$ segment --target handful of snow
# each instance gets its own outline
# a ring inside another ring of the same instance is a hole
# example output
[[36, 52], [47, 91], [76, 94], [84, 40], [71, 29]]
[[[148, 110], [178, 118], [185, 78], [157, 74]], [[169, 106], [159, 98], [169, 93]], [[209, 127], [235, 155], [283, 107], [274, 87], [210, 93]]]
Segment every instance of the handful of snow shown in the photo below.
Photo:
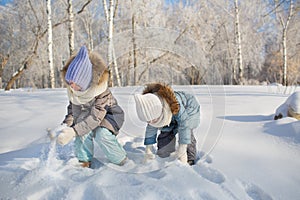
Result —
[[292, 117], [297, 119], [300, 120], [300, 92], [295, 92], [289, 96], [286, 101], [277, 108], [275, 113], [274, 120], [280, 119], [284, 117]]
[[67, 126], [66, 124], [62, 124], [53, 129], [49, 128], [47, 128], [47, 134], [50, 139], [51, 140], [55, 140], [57, 136], [58, 136], [62, 129], [66, 128]]

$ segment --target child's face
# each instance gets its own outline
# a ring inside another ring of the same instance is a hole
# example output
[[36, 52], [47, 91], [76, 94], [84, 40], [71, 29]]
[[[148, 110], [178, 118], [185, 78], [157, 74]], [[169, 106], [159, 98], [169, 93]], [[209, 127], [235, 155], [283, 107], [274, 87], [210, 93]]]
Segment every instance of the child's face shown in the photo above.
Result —
[[77, 84], [72, 81], [71, 80], [69, 84], [72, 89], [76, 91], [81, 91], [81, 87], [77, 85]]

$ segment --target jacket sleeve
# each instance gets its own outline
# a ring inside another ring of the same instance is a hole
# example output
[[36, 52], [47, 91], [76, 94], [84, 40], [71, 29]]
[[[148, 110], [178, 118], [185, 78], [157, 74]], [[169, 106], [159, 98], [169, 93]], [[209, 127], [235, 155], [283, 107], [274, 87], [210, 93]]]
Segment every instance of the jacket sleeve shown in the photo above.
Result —
[[181, 144], [189, 144], [191, 141], [190, 129], [188, 123], [189, 122], [188, 118], [188, 114], [185, 108], [182, 104], [182, 102], [180, 102], [180, 110], [177, 117], [178, 126], [179, 142]]
[[91, 111], [89, 115], [82, 121], [74, 125], [74, 127], [73, 127], [78, 135], [81, 136], [86, 134], [98, 127], [104, 118], [107, 112], [105, 108], [105, 104], [107, 103], [108, 99], [106, 98], [102, 98], [98, 96], [95, 101], [91, 108]]
[[66, 125], [70, 127], [74, 125], [74, 120], [72, 110], [72, 104], [70, 101], [69, 104], [67, 107], [67, 116], [66, 114], [65, 118], [62, 123], [66, 124], [68, 124]]
[[195, 97], [192, 95], [181, 92], [182, 93], [177, 93], [177, 98], [180, 105], [180, 109], [179, 112], [176, 117], [177, 119], [178, 125], [179, 143], [182, 144], [189, 144], [191, 141], [191, 130], [199, 126], [200, 120], [200, 106]]
[[155, 144], [156, 142], [158, 128], [156, 128], [148, 124], [146, 128], [144, 143], [144, 145], [146, 145]]

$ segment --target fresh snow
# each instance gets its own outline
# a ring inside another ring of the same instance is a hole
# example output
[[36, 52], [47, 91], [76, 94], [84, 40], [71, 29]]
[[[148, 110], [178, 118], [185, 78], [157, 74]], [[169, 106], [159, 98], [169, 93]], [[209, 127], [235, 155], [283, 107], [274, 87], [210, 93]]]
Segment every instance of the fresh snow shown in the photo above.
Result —
[[284, 103], [281, 104], [276, 110], [275, 114], [277, 117], [280, 113], [283, 117], [286, 117], [288, 112], [289, 107], [292, 108], [293, 111], [297, 113], [300, 113], [300, 92], [295, 92], [291, 94]]
[[143, 156], [144, 147], [143, 142], [144, 131], [146, 124], [138, 120], [133, 99], [133, 94], [142, 92], [143, 87], [134, 87], [112, 88], [111, 90], [126, 113], [125, 122], [118, 139], [128, 153], [129, 161], [122, 167], [109, 163], [99, 148], [95, 146], [95, 156], [91, 169], [78, 167], [74, 156], [72, 143], [63, 147], [58, 145], [47, 136], [47, 127], [55, 131], [60, 129], [60, 124], [64, 117], [68, 101], [65, 89], [50, 89], [38, 90], [29, 88], [14, 90], [7, 92], [0, 90], [0, 137], [1, 141], [0, 150], [0, 199], [102, 199], [125, 199], [195, 199], [214, 200], [219, 199], [248, 200], [257, 200], [282, 199], [297, 200], [300, 196], [300, 122], [292, 118], [285, 118], [275, 121], [273, 119], [276, 108], [286, 101], [287, 97], [297, 89], [293, 88], [285, 89], [281, 86], [173, 86], [177, 90], [184, 90], [196, 95], [201, 105], [201, 123], [196, 132], [199, 159], [194, 166], [184, 165], [172, 157], [164, 159], [158, 158], [144, 163]]

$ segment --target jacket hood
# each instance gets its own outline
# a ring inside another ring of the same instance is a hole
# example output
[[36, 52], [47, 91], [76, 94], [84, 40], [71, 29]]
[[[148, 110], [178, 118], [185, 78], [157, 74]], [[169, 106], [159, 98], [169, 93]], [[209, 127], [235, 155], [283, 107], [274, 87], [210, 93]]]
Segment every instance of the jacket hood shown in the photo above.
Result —
[[[89, 58], [92, 64], [92, 72], [93, 76], [92, 78], [91, 85], [89, 86], [96, 85], [100, 85], [104, 83], [102, 82], [108, 81], [109, 75], [109, 71], [108, 73], [107, 67], [104, 61], [100, 55], [94, 52], [89, 52]], [[67, 72], [68, 68], [70, 64], [73, 60], [75, 58], [76, 54], [72, 56], [71, 56], [61, 71], [62, 77], [65, 84], [67, 84], [65, 80], [65, 76]]]
[[143, 94], [152, 93], [157, 95], [162, 98], [166, 100], [166, 101], [170, 107], [172, 114], [175, 115], [179, 112], [180, 107], [173, 90], [170, 86], [164, 84], [158, 83], [153, 83], [151, 84], [147, 84], [145, 90], [144, 88]]

